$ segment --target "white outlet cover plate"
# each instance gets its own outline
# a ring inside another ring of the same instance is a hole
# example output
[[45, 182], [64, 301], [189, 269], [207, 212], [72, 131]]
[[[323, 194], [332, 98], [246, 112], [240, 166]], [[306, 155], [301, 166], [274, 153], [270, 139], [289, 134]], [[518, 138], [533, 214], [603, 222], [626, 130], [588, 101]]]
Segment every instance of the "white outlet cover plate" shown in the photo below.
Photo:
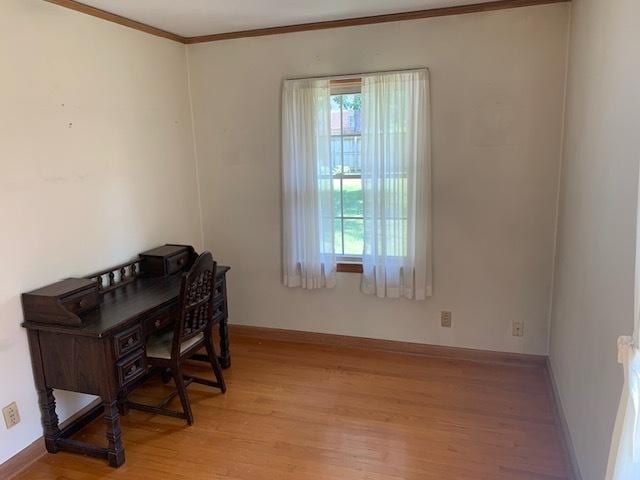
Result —
[[3, 414], [6, 427], [9, 429], [21, 422], [20, 421], [20, 416], [18, 408], [16, 402], [13, 402], [7, 406], [3, 408]]

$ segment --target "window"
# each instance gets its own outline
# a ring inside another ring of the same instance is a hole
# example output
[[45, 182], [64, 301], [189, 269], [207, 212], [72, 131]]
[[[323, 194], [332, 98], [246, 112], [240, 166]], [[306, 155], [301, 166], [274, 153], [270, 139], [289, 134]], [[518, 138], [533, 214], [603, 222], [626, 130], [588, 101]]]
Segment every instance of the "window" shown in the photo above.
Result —
[[335, 252], [339, 261], [361, 261], [364, 247], [364, 205], [361, 170], [361, 95], [359, 90], [352, 93], [341, 93], [331, 95], [331, 163], [333, 180], [334, 204], [334, 222]]
[[310, 289], [334, 287], [337, 271], [362, 272], [361, 291], [381, 297], [424, 299], [431, 295], [430, 208], [430, 153], [428, 73], [425, 69], [376, 73], [353, 76], [286, 80], [283, 87], [283, 169], [283, 282], [286, 286]]

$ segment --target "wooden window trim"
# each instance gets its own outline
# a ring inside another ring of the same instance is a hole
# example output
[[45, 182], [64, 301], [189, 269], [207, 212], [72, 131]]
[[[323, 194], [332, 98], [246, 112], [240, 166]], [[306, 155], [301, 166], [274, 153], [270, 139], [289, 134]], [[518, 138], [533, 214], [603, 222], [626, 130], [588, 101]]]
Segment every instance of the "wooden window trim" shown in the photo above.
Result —
[[355, 78], [335, 79], [330, 81], [330, 85], [331, 95], [341, 95], [356, 94], [360, 94], [362, 89], [362, 79], [358, 77], [359, 78]]
[[363, 273], [363, 265], [360, 263], [337, 263], [337, 272], [346, 273]]

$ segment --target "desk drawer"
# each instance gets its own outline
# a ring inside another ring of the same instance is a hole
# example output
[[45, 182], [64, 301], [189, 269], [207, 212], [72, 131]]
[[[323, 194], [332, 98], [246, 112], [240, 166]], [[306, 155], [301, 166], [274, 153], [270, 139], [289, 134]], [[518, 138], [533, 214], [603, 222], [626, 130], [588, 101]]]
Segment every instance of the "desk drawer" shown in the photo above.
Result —
[[151, 315], [144, 320], [144, 330], [145, 336], [148, 336], [156, 331], [161, 330], [168, 325], [174, 322], [177, 318], [178, 312], [178, 306], [172, 306], [174, 307], [165, 308]]
[[166, 259], [167, 265], [167, 274], [172, 274], [182, 270], [185, 268], [189, 261], [190, 253], [187, 249], [185, 251], [179, 254], [170, 257]]
[[166, 245], [142, 253], [140, 254], [141, 264], [141, 269], [144, 274], [154, 276], [166, 276], [186, 269], [190, 261], [195, 254], [193, 247], [184, 245]]
[[143, 349], [141, 349], [116, 363], [116, 368], [119, 385], [122, 387], [132, 382], [144, 374], [146, 370], [146, 360]]
[[99, 297], [96, 288], [90, 288], [83, 291], [61, 298], [62, 305], [69, 311], [76, 315], [80, 315], [96, 307], [99, 302]]
[[120, 358], [143, 346], [143, 340], [142, 329], [140, 325], [134, 327], [114, 335], [114, 347], [116, 358]]

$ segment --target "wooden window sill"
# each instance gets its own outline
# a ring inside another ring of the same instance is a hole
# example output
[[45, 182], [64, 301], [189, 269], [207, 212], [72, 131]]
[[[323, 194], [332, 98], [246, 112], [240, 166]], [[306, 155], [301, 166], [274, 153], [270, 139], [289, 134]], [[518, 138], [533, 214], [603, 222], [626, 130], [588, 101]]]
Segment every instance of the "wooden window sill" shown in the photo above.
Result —
[[363, 272], [363, 268], [362, 264], [354, 263], [337, 263], [337, 272], [350, 273], [361, 273]]

